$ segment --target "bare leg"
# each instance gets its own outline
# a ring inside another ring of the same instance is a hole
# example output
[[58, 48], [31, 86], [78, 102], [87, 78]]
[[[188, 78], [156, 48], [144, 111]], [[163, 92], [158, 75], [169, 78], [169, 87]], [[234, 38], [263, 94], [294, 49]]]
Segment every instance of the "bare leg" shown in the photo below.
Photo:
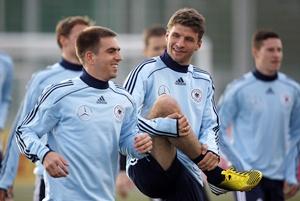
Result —
[[[190, 130], [190, 134], [176, 138], [165, 137], [157, 136], [153, 137], [153, 148], [151, 152], [152, 155], [162, 167], [166, 171], [171, 165], [176, 155], [176, 148], [180, 149], [184, 153], [190, 158], [193, 159], [197, 157], [201, 154], [202, 147], [195, 134]], [[158, 98], [154, 104], [152, 109], [147, 117], [150, 119], [158, 117], [165, 117], [171, 114], [176, 113], [182, 114], [179, 106], [175, 100], [171, 97], [167, 95], [163, 95]]]

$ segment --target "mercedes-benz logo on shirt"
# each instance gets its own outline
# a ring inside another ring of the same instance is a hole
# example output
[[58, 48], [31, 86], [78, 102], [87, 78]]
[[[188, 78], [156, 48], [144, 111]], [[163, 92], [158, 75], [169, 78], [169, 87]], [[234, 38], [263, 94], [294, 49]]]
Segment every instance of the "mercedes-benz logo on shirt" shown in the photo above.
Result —
[[77, 114], [80, 119], [85, 121], [90, 120], [92, 115], [92, 111], [90, 107], [89, 109], [89, 107], [85, 105], [81, 105], [78, 109]]
[[170, 91], [167, 86], [163, 85], [161, 85], [158, 90], [158, 94], [159, 96], [165, 94], [170, 94]]

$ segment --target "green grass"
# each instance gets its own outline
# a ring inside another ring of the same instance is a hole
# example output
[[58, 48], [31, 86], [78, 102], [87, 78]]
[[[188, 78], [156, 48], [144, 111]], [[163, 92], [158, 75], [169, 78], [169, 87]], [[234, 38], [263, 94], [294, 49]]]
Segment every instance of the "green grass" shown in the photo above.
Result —
[[[14, 197], [15, 197], [14, 201], [32, 201], [33, 187], [33, 183], [27, 184], [24, 183], [20, 184], [19, 183], [15, 185], [14, 192]], [[135, 189], [135, 190], [132, 191], [127, 199], [123, 199], [117, 198], [117, 201], [149, 201], [149, 199], [142, 195], [139, 191]], [[229, 201], [233, 200], [232, 194], [231, 193], [227, 193], [227, 194], [219, 196], [215, 196], [211, 194], [210, 195], [211, 201]], [[290, 201], [299, 201], [300, 199], [300, 194], [298, 191], [298, 193], [294, 198], [287, 200]]]

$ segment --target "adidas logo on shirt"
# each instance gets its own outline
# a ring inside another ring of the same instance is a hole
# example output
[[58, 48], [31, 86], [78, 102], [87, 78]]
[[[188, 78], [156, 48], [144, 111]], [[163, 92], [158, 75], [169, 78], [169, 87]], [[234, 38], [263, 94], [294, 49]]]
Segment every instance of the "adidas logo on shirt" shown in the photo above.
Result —
[[186, 85], [186, 84], [181, 76], [180, 78], [176, 80], [175, 84], [178, 85]]
[[97, 101], [96, 103], [99, 104], [107, 104], [107, 103], [103, 96], [100, 96]]
[[274, 92], [272, 88], [267, 88], [269, 89], [265, 92], [268, 94], [274, 94]]

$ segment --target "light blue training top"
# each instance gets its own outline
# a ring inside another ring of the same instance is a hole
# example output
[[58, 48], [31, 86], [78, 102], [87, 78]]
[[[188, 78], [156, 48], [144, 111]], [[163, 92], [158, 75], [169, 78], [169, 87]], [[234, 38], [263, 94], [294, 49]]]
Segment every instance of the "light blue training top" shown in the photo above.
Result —
[[0, 53], [0, 130], [4, 129], [5, 125], [5, 121], [7, 117], [9, 105], [10, 105], [12, 97], [11, 98], [12, 93], [13, 75], [13, 63], [11, 58], [7, 55], [6, 54]]
[[[134, 98], [140, 110], [140, 114], [145, 117], [147, 116], [157, 98], [163, 94], [167, 94], [173, 97], [178, 103], [183, 113], [187, 118], [192, 129], [200, 142], [208, 145], [208, 149], [217, 154], [219, 154], [218, 142], [218, 133], [219, 128], [217, 112], [214, 103], [214, 88], [212, 80], [209, 74], [192, 65], [184, 66], [177, 64], [166, 52], [161, 56], [150, 59], [143, 62], [131, 71], [124, 85], [125, 87]], [[201, 172], [199, 168], [186, 155], [179, 151], [178, 152], [178, 158], [199, 182], [202, 183]], [[132, 158], [127, 158], [127, 167], [136, 163], [130, 163]]]
[[[295, 158], [287, 157], [287, 153], [292, 149], [299, 140], [300, 136], [300, 88], [298, 84], [283, 74], [279, 73], [272, 77], [265, 76], [257, 71], [247, 73], [239, 79], [228, 85], [223, 96], [220, 100], [219, 105], [219, 114], [221, 122], [220, 131], [220, 144], [221, 149], [236, 168], [241, 170], [256, 169], [262, 171], [264, 176], [271, 179], [286, 180], [291, 183], [295, 183], [295, 173], [286, 173], [286, 169], [296, 169]], [[225, 130], [232, 127], [232, 139], [227, 135]], [[292, 164], [293, 168], [286, 168]]]

